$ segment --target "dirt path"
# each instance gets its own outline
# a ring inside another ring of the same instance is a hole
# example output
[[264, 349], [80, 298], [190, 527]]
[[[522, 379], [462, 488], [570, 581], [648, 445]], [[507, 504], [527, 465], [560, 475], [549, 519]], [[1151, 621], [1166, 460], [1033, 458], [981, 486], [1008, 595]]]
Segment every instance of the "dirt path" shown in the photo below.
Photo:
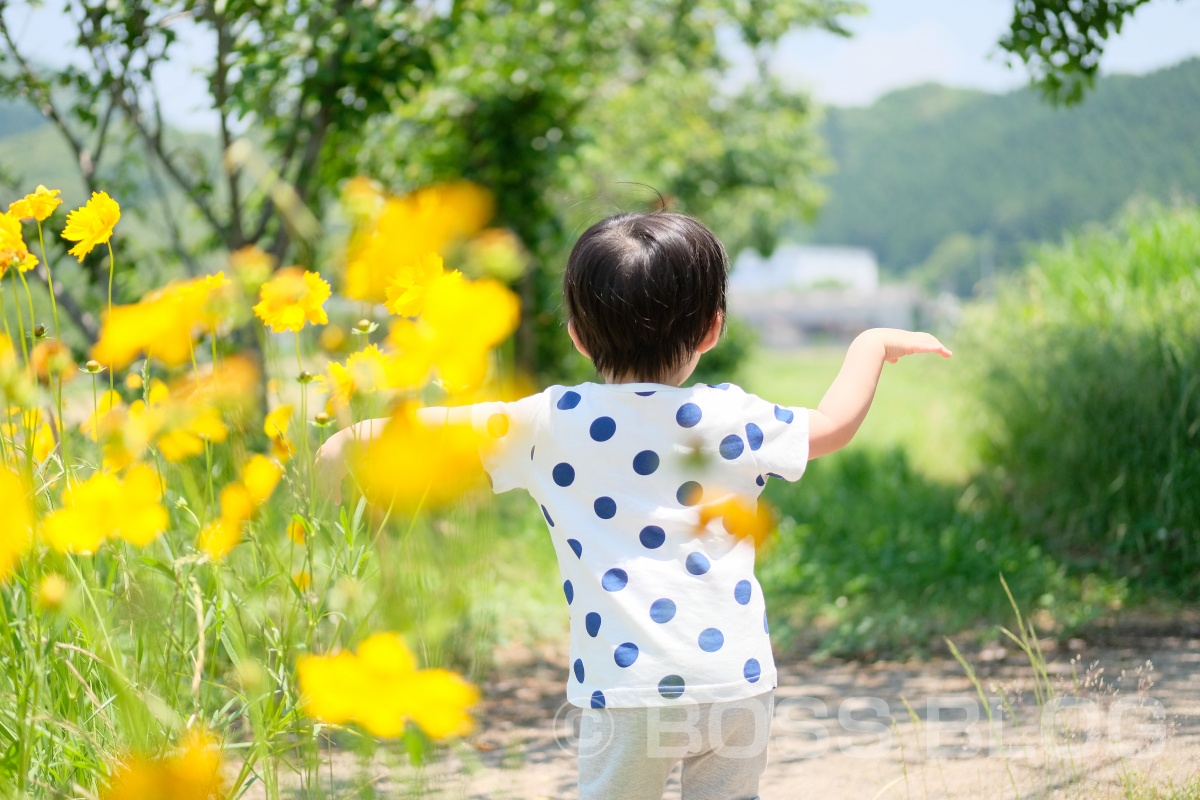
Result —
[[[813, 663], [797, 659], [779, 659], [780, 681], [772, 729], [771, 756], [761, 793], [765, 800], [800, 798], [1105, 798], [1159, 798], [1154, 794], [1129, 794], [1125, 785], [1160, 789], [1200, 778], [1200, 631], [1149, 636], [1143, 631], [1134, 636], [1106, 635], [1102, 645], [1076, 641], [1046, 653], [1050, 679], [1061, 699], [1058, 715], [1041, 726], [1030, 667], [1021, 652], [993, 647], [967, 654], [989, 698], [994, 719], [990, 724], [974, 687], [954, 660], [946, 657], [918, 663]], [[380, 763], [343, 766], [371, 782], [381, 797], [422, 793], [435, 798], [575, 798], [572, 723], [578, 712], [562, 703], [566, 653], [500, 653], [495, 678], [486, 683], [478, 733], [433, 765], [418, 771]], [[679, 798], [678, 767], [665, 796]], [[1006, 696], [1015, 715], [1002, 709], [999, 695]]]

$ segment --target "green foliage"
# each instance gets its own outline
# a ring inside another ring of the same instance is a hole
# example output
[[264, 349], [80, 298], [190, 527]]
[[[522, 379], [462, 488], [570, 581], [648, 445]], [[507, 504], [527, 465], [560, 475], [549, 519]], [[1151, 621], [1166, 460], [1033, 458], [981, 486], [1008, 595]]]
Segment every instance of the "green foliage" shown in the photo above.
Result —
[[777, 542], [760, 559], [760, 576], [772, 609], [772, 619], [786, 640], [810, 641], [816, 630], [820, 652], [838, 655], [899, 655], [927, 652], [945, 633], [986, 626], [1007, 616], [1008, 604], [998, 578], [1003, 574], [1023, 608], [1048, 611], [1060, 624], [1072, 626], [1103, 609], [1106, 604], [1121, 597], [1121, 586], [1071, 579], [1065, 569], [1038, 546], [1022, 536], [1015, 517], [987, 493], [985, 482], [957, 485], [931, 481], [915, 470], [902, 449], [852, 450], [812, 462], [803, 480], [795, 485], [772, 480], [765, 496], [783, 515]]
[[715, 348], [703, 355], [692, 377], [690, 382], [715, 384], [725, 382], [739, 382], [748, 358], [757, 343], [756, 332], [751, 326], [739, 319], [734, 318], [729, 320], [720, 340]]
[[831, 109], [823, 130], [838, 171], [825, 180], [830, 196], [811, 234], [815, 240], [871, 247], [887, 270], [900, 275], [932, 258], [938, 247], [959, 234], [994, 242], [997, 271], [1022, 263], [1026, 242], [1051, 241], [1087, 222], [1109, 220], [1135, 193], [1162, 199], [1200, 195], [1200, 164], [1193, 135], [1200, 126], [1200, 60], [1193, 60], [1144, 77], [1108, 76], [1099, 80], [1087, 103], [1067, 109], [1050, 108], [1029, 89], [1001, 96], [929, 86], [892, 93], [866, 109]]
[[1121, 33], [1123, 25], [1146, 0], [1016, 0], [1009, 28], [998, 42], [1002, 49], [1022, 60], [1030, 71], [1031, 81], [1052, 103], [1078, 103], [1094, 83], [1108, 37]]
[[1164, 590], [1186, 599], [1200, 597], [1200, 272], [1200, 211], [1186, 207], [1167, 210], [1136, 209], [1113, 229], [1095, 229], [1038, 252], [1026, 275], [1003, 286], [994, 306], [980, 307], [966, 326], [978, 351], [979, 397], [992, 417], [986, 459], [1000, 470], [1006, 499], [1026, 531], [1080, 567], [1128, 577], [1139, 587]]

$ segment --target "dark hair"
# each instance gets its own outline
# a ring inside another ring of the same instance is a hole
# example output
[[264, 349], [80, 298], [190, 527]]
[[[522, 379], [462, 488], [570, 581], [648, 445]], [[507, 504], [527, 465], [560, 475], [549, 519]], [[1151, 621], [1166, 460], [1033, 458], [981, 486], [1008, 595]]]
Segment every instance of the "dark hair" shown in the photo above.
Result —
[[686, 363], [696, 351], [719, 313], [725, 315], [728, 257], [722, 244], [705, 225], [691, 217], [674, 212], [624, 213], [600, 221], [587, 230], [575, 244], [566, 267], [563, 292], [567, 315], [599, 374], [611, 378], [631, 378], [658, 383]]

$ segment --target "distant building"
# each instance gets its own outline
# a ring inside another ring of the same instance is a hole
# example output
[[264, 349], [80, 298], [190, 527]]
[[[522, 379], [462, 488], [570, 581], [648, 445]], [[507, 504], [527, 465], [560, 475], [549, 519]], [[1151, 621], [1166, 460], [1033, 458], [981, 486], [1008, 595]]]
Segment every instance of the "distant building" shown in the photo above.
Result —
[[926, 298], [918, 287], [908, 284], [880, 285], [878, 264], [872, 252], [861, 248], [813, 246], [786, 244], [777, 248], [770, 258], [765, 259], [750, 250], [739, 254], [731, 274], [729, 288], [729, 313], [755, 327], [765, 345], [775, 347], [795, 347], [822, 341], [848, 341], [864, 330], [874, 327], [916, 328], [925, 314]]

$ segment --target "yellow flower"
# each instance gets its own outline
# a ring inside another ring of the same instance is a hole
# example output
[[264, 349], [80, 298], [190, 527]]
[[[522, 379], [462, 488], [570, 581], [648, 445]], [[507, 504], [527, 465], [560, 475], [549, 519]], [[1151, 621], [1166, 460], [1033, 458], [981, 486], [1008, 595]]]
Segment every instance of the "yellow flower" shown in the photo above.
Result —
[[291, 457], [293, 449], [287, 435], [293, 410], [293, 406], [289, 404], [282, 404], [267, 414], [264, 423], [264, 433], [270, 438], [272, 445], [272, 453], [281, 463], [285, 463]]
[[473, 184], [460, 182], [427, 187], [401, 198], [391, 198], [386, 201], [372, 230], [365, 236], [352, 242], [345, 275], [345, 295], [353, 299], [379, 303], [387, 300], [387, 289], [398, 270], [411, 266], [431, 253], [444, 253], [450, 244], [479, 230], [492, 214], [492, 201], [487, 191]]
[[262, 285], [260, 292], [260, 302], [254, 306], [254, 312], [273, 332], [300, 331], [307, 322], [316, 325], [328, 323], [328, 318], [323, 308], [324, 302], [330, 297], [331, 291], [329, 284], [317, 273], [304, 271], [297, 267], [288, 267], [278, 271], [272, 279]]
[[382, 187], [375, 181], [362, 176], [348, 179], [343, 185], [341, 195], [341, 202], [353, 221], [360, 224], [375, 219], [385, 199]]
[[306, 571], [299, 571], [293, 575], [293, 580], [299, 590], [302, 592], [306, 591], [311, 585], [311, 575]]
[[371, 393], [389, 386], [388, 367], [388, 359], [377, 345], [372, 344], [360, 351], [353, 352], [347, 359], [345, 366], [331, 361], [328, 366], [331, 381], [333, 385], [333, 399], [337, 402], [346, 404], [353, 395], [361, 393]]
[[732, 496], [722, 501], [701, 506], [698, 530], [706, 528], [712, 521], [719, 520], [724, 531], [738, 538], [749, 538], [759, 547], [775, 529], [774, 515], [765, 502], [758, 502], [738, 496]]
[[425, 296], [430, 286], [444, 274], [444, 263], [442, 257], [435, 252], [430, 252], [416, 258], [412, 262], [398, 265], [390, 279], [386, 291], [386, 308], [392, 313], [400, 316], [411, 317], [420, 315], [424, 307]]
[[212, 333], [235, 314], [229, 283], [222, 272], [170, 285], [159, 291], [148, 294], [138, 303], [114, 307], [106, 314], [99, 339], [92, 352], [93, 359], [112, 368], [122, 368], [143, 353], [169, 366], [180, 366], [192, 360], [194, 343], [199, 332]]
[[331, 354], [340, 352], [345, 348], [348, 338], [346, 332], [341, 326], [330, 324], [323, 329], [319, 338], [319, 342], [321, 349]]
[[268, 499], [274, 491], [282, 475], [282, 470], [275, 461], [261, 454], [255, 454], [242, 467], [242, 481], [253, 502], [260, 505]]
[[106, 243], [110, 240], [115, 226], [120, 218], [120, 205], [105, 192], [94, 192], [86, 205], [69, 213], [66, 226], [62, 234], [62, 238], [78, 243], [68, 251], [80, 261], [97, 245]]
[[5, 510], [0, 520], [0, 581], [5, 580], [12, 573], [21, 557], [30, 547], [32, 540], [31, 536], [33, 517], [31, 509], [29, 488], [24, 478], [14, 471], [0, 467], [0, 506]]
[[235, 546], [242, 540], [242, 525], [241, 521], [219, 518], [206, 525], [200, 532], [198, 543], [199, 548], [214, 560], [222, 559]]
[[274, 269], [274, 259], [268, 254], [256, 246], [251, 245], [242, 248], [230, 254], [229, 262], [231, 270], [242, 287], [249, 292], [253, 291], [269, 279]]
[[62, 201], [59, 197], [60, 190], [48, 190], [44, 185], [38, 185], [34, 192], [27, 195], [23, 198], [10, 204], [8, 213], [20, 219], [34, 219], [40, 222], [49, 218]]
[[94, 553], [106, 539], [121, 538], [137, 546], [146, 546], [166, 529], [168, 514], [161, 504], [161, 487], [154, 469], [138, 463], [128, 470], [123, 480], [110, 473], [99, 472], [82, 482], [76, 483], [64, 490], [61, 507], [47, 515], [45, 522], [46, 536], [51, 545], [61, 552]]
[[39, 584], [37, 593], [38, 605], [45, 609], [56, 609], [61, 607], [67, 596], [69, 589], [67, 582], [62, 576], [56, 573], [51, 573], [44, 576]]
[[412, 721], [434, 740], [467, 734], [474, 724], [467, 710], [479, 700], [478, 690], [459, 675], [440, 669], [417, 669], [416, 661], [398, 634], [378, 633], [361, 642], [357, 654], [343, 652], [326, 656], [304, 655], [296, 661], [303, 711], [310, 716], [334, 724], [356, 723], [375, 736], [393, 738], [403, 734], [407, 722]]
[[391, 383], [397, 387], [416, 388], [426, 380], [430, 371], [436, 369], [445, 387], [454, 392], [478, 386], [486, 378], [489, 351], [504, 340], [517, 326], [520, 306], [518, 298], [501, 283], [491, 280], [466, 281], [457, 273], [449, 273], [436, 280], [426, 292], [423, 313], [418, 320], [398, 320], [390, 327], [389, 342], [396, 354], [389, 364]]
[[115, 770], [109, 786], [100, 795], [100, 800], [224, 800], [227, 796], [221, 772], [222, 758], [216, 742], [210, 735], [193, 730], [185, 738], [176, 752], [159, 759], [150, 759], [139, 756], [129, 757]]
[[286, 533], [289, 539], [296, 544], [303, 545], [305, 541], [306, 531], [303, 523], [296, 519], [292, 519], [288, 524], [286, 528]]
[[34, 373], [41, 382], [48, 384], [54, 375], [61, 375], [64, 382], [72, 380], [76, 377], [76, 365], [69, 348], [58, 339], [45, 339], [34, 345], [30, 355], [30, 362]]
[[474, 485], [483, 472], [479, 457], [480, 438], [470, 424], [445, 424], [427, 425], [418, 420], [415, 406], [407, 405], [399, 408], [385, 426], [381, 434], [361, 448], [355, 457], [355, 474], [361, 477], [365, 494], [372, 502], [384, 508], [394, 502], [397, 509], [409, 512], [450, 503]]
[[37, 265], [38, 261], [29, 251], [23, 238], [20, 220], [11, 213], [0, 214], [0, 278], [4, 275], [9, 268], [17, 268], [20, 272], [25, 272]]
[[470, 241], [467, 251], [466, 260], [474, 269], [476, 274], [480, 273], [504, 281], [512, 281], [519, 277], [526, 269], [528, 259], [519, 239], [515, 234], [506, 229], [493, 228], [482, 231]]

